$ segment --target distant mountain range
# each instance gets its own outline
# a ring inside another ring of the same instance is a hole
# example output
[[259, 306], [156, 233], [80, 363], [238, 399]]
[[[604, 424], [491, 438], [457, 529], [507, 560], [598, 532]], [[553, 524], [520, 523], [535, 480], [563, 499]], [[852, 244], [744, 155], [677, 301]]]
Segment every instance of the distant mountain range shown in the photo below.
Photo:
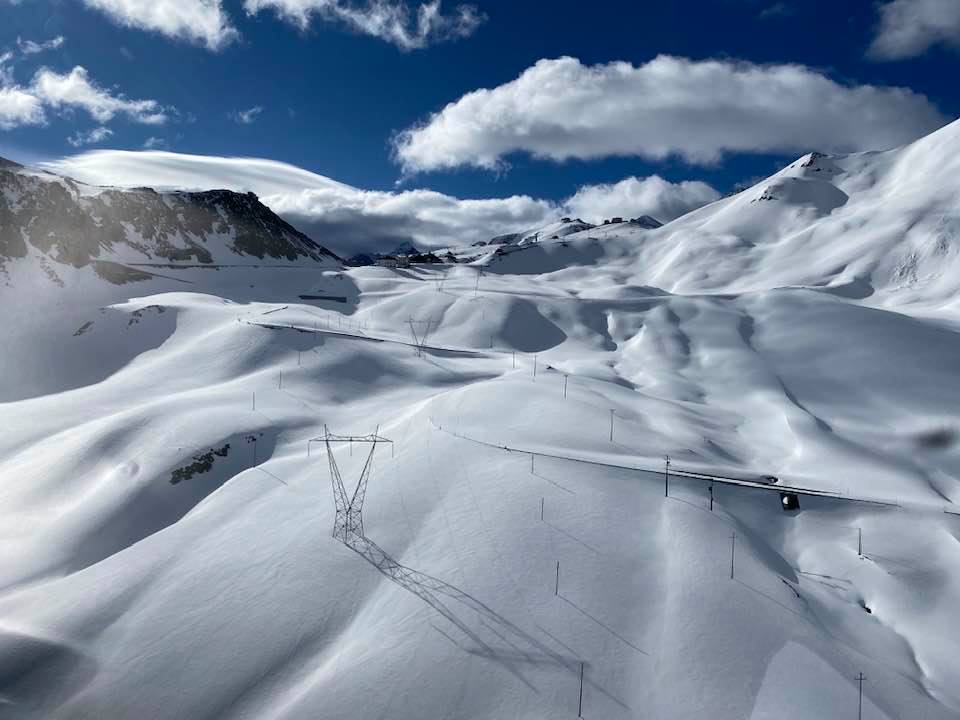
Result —
[[186, 265], [255, 264], [265, 262], [339, 264], [339, 258], [276, 215], [252, 193], [243, 194], [225, 190], [198, 192], [159, 192], [149, 188], [126, 189], [92, 186], [47, 172], [34, 171], [0, 157], [0, 273], [8, 274], [10, 263], [35, 255], [47, 272], [56, 274], [57, 264], [80, 268], [89, 266], [106, 279], [116, 279], [116, 264], [151, 265]]

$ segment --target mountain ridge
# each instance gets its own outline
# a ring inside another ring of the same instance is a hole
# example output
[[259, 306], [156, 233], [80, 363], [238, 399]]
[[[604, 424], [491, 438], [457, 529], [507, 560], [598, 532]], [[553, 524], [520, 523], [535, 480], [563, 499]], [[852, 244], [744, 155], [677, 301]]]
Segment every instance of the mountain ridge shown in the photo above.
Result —
[[212, 265], [270, 259], [283, 262], [308, 262], [328, 266], [339, 265], [339, 257], [292, 226], [263, 204], [255, 194], [220, 189], [201, 191], [158, 191], [151, 188], [126, 189], [86, 185], [70, 178], [4, 161], [0, 165], [0, 272], [11, 262], [37, 254], [47, 266], [66, 265], [76, 268], [91, 266], [98, 272], [98, 262]]

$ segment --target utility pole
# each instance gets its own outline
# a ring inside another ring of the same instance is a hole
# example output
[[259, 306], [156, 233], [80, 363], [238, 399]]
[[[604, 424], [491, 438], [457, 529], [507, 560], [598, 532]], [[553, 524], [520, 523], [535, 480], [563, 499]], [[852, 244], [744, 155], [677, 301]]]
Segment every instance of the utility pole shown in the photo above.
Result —
[[861, 672], [858, 677], [859, 694], [858, 703], [858, 720], [862, 720], [862, 708], [863, 686], [864, 674]]
[[583, 688], [584, 664], [585, 663], [581, 662], [580, 673], [580, 688], [579, 695], [578, 714], [578, 718], [582, 718], [582, 710]]
[[736, 534], [734, 531], [731, 536], [731, 542], [732, 540], [731, 549], [730, 579], [734, 579], [734, 569], [735, 547]]
[[[664, 474], [665, 482], [665, 497], [669, 497], [669, 470], [671, 462], [670, 456], [668, 454], [664, 456], [665, 460], [665, 470]], [[711, 489], [711, 499], [712, 497], [712, 487]]]

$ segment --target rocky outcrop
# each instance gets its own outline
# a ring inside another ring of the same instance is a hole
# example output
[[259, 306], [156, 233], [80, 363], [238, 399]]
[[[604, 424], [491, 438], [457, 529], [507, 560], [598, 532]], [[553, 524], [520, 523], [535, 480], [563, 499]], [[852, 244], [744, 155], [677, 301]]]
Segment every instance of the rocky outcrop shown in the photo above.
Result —
[[125, 189], [88, 186], [65, 177], [32, 170], [0, 159], [0, 266], [28, 255], [32, 247], [51, 262], [81, 267], [110, 261], [183, 264], [250, 264], [253, 260], [300, 261], [339, 264], [338, 257], [306, 236], [263, 205], [253, 193], [243, 194], [225, 190], [198, 192], [158, 192], [149, 188]]

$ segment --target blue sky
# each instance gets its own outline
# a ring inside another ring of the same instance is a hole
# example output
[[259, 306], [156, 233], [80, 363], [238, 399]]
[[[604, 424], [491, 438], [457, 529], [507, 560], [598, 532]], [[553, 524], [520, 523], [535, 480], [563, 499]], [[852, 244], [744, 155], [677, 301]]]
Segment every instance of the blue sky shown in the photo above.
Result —
[[[774, 171], [803, 152], [878, 149], [908, 141], [960, 115], [960, 86], [954, 81], [960, 32], [960, 4], [949, 0], [785, 0], [689, 0], [685, 2], [478, 1], [467, 7], [448, 2], [428, 7], [437, 19], [419, 35], [415, 19], [420, 4], [387, 0], [0, 0], [0, 104], [0, 154], [23, 162], [52, 161], [94, 149], [131, 150], [156, 149], [214, 157], [257, 157], [290, 164], [359, 189], [387, 193], [424, 188], [460, 200], [526, 196], [560, 206], [580, 188], [657, 175], [668, 184], [699, 180], [720, 193]], [[14, 92], [38, 98], [34, 114], [11, 110]], [[85, 179], [112, 181], [104, 157], [95, 171], [88, 164]], [[489, 97], [460, 100], [480, 88], [492, 89]], [[78, 80], [101, 96], [77, 95]], [[450, 102], [454, 108], [430, 122]], [[36, 78], [46, 68], [45, 85]]]

